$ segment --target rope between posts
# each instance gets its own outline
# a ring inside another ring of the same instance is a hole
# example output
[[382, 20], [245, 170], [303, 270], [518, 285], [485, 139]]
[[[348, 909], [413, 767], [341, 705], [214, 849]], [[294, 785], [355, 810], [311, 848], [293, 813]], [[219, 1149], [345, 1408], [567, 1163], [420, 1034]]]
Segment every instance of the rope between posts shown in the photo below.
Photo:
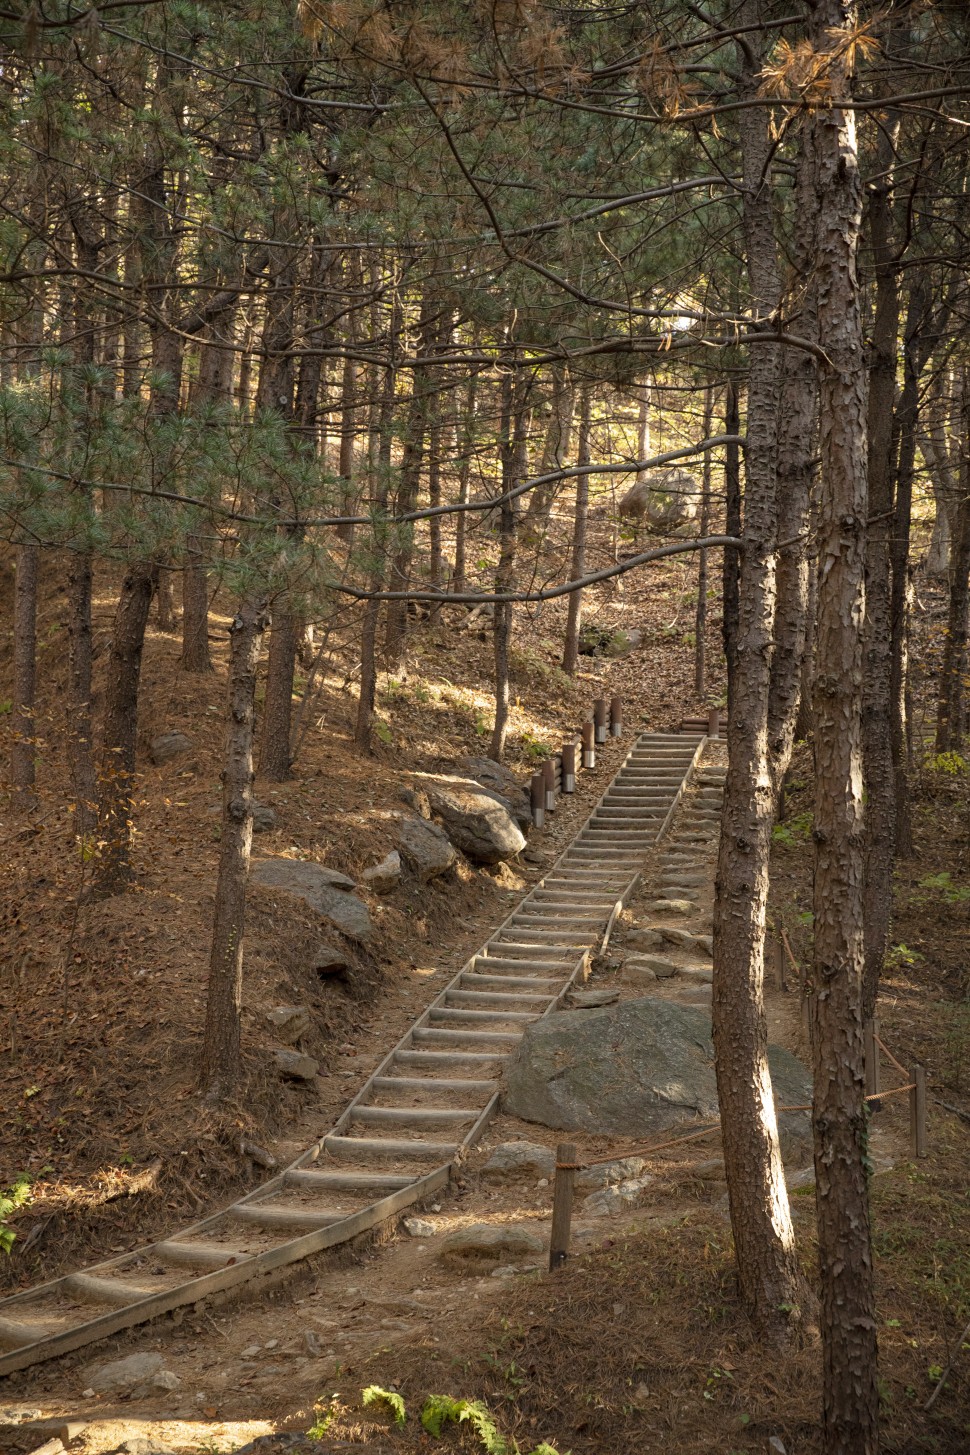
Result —
[[901, 1074], [905, 1075], [909, 1074], [906, 1070], [887, 1048], [878, 1035], [874, 1035], [874, 1039], [879, 1048], [882, 1050], [892, 1064]]
[[[584, 1170], [591, 1167], [624, 1160], [629, 1157], [646, 1155], [701, 1138], [720, 1128], [722, 1122], [718, 1121], [710, 1123], [705, 1127], [661, 1143], [630, 1149], [618, 1156], [616, 1152], [599, 1158], [594, 1158], [579, 1162], [561, 1163], [557, 1161], [555, 1170]], [[866, 1102], [881, 1100], [915, 1089], [916, 1082], [903, 1085], [863, 1097]], [[811, 1104], [777, 1107], [776, 1112], [799, 1112], [812, 1110]]]

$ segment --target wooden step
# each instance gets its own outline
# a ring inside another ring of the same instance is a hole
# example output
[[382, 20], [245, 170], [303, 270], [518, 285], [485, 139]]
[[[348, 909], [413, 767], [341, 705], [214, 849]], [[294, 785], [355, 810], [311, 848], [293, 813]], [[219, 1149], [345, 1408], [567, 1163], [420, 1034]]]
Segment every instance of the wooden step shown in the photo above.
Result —
[[507, 1021], [511, 1024], [527, 1024], [538, 1018], [538, 1013], [529, 1011], [503, 1010], [487, 1010], [453, 1009], [446, 1007], [431, 1007], [428, 1012], [429, 1021], [434, 1024], [467, 1025], [475, 1026], [493, 1022], [498, 1023]]
[[554, 998], [561, 986], [561, 982], [555, 979], [510, 975], [505, 976], [482, 974], [476, 971], [462, 973], [460, 985], [471, 990], [498, 990], [507, 985], [523, 990], [532, 990], [546, 992], [549, 998]]
[[286, 1231], [328, 1227], [351, 1215], [323, 1207], [316, 1209], [298, 1208], [264, 1202], [240, 1204], [231, 1208], [229, 1214], [234, 1220], [261, 1227]]
[[156, 1283], [148, 1285], [106, 1278], [80, 1272], [68, 1276], [63, 1282], [64, 1290], [74, 1298], [84, 1302], [117, 1305], [131, 1304], [150, 1298], [161, 1292], [164, 1285]]
[[394, 1056], [394, 1064], [432, 1071], [439, 1069], [452, 1068], [456, 1069], [460, 1066], [484, 1070], [488, 1066], [499, 1067], [502, 1060], [501, 1054], [438, 1050], [397, 1050]]
[[399, 1093], [423, 1093], [428, 1091], [466, 1093], [471, 1096], [477, 1094], [488, 1096], [494, 1093], [498, 1084], [497, 1080], [475, 1080], [471, 1079], [402, 1077], [381, 1075], [373, 1078], [371, 1085], [376, 1092]]
[[252, 1257], [252, 1253], [236, 1249], [224, 1245], [170, 1240], [155, 1245], [153, 1252], [162, 1260], [179, 1266], [212, 1269], [243, 1261]]
[[543, 991], [536, 993], [496, 992], [472, 987], [466, 990], [451, 990], [446, 992], [445, 1005], [472, 1008], [525, 1009], [530, 1006], [545, 1004], [555, 996]]
[[[401, 1107], [395, 1106], [387, 1107], [363, 1106], [358, 1105], [350, 1113], [350, 1122], [364, 1125], [385, 1126], [444, 1127], [477, 1120], [483, 1108], [455, 1108]], [[488, 1095], [494, 1094], [496, 1087], [490, 1086]]]
[[329, 1155], [339, 1158], [377, 1159], [383, 1157], [393, 1157], [446, 1162], [453, 1158], [457, 1150], [458, 1143], [420, 1140], [364, 1138], [331, 1135], [324, 1138], [324, 1147]]
[[444, 1047], [460, 1044], [481, 1047], [490, 1045], [496, 1048], [501, 1045], [512, 1047], [521, 1037], [523, 1028], [510, 1026], [509, 1029], [498, 1032], [468, 1029], [460, 1030], [435, 1027], [414, 1027], [411, 1033], [411, 1038], [415, 1044]]
[[413, 1176], [403, 1175], [356, 1173], [302, 1169], [294, 1169], [285, 1174], [286, 1185], [324, 1190], [358, 1193], [377, 1199], [409, 1186], [414, 1180]]
[[[62, 1331], [67, 1325], [66, 1321], [47, 1318], [40, 1321], [25, 1321], [3, 1317], [0, 1321], [0, 1345], [12, 1349], [24, 1348]], [[25, 1306], [23, 1310], [25, 1314], [29, 1312], [29, 1308]]]

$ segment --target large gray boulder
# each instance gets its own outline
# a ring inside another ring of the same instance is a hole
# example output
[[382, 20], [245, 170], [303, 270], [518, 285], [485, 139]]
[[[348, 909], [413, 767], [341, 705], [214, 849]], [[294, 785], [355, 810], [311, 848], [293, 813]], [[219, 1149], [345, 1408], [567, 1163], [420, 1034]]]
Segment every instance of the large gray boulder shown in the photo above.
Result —
[[360, 941], [366, 940], [372, 934], [372, 925], [366, 905], [350, 891], [356, 886], [347, 876], [315, 863], [279, 858], [268, 858], [253, 862], [249, 875], [253, 883], [290, 894], [303, 900], [350, 938]]
[[457, 854], [454, 846], [443, 829], [427, 820], [401, 816], [394, 829], [400, 852], [422, 884], [448, 872], [456, 862]]
[[649, 471], [640, 476], [619, 502], [619, 516], [643, 523], [651, 530], [660, 533], [673, 532], [694, 520], [698, 514], [701, 490], [701, 482], [686, 470], [673, 468], [666, 470]]
[[474, 781], [488, 791], [508, 808], [519, 827], [527, 834], [531, 825], [531, 807], [529, 791], [508, 767], [493, 760], [479, 757], [469, 757], [461, 760], [461, 769]]
[[424, 784], [433, 811], [440, 818], [450, 840], [473, 862], [490, 865], [515, 857], [526, 846], [526, 840], [511, 811], [495, 794], [481, 786], [458, 778], [436, 778]]
[[[528, 1026], [505, 1072], [502, 1103], [507, 1112], [551, 1128], [616, 1136], [649, 1137], [689, 1120], [717, 1118], [718, 1107], [709, 1012], [647, 996], [598, 1010], [570, 1011], [548, 1015]], [[807, 1069], [782, 1047], [769, 1047], [769, 1060], [776, 1105], [802, 1105], [811, 1101], [811, 1082]], [[786, 1150], [803, 1154], [811, 1136], [808, 1113], [791, 1113], [779, 1118]]]

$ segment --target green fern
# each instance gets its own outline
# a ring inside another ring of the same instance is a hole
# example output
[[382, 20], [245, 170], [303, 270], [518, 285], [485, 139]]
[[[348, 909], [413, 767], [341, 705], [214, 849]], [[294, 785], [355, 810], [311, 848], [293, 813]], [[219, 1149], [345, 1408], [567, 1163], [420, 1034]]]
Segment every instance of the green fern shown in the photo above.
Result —
[[[435, 1438], [440, 1438], [447, 1423], [469, 1424], [478, 1437], [486, 1455], [521, 1455], [519, 1444], [513, 1440], [511, 1447], [501, 1435], [496, 1424], [484, 1402], [453, 1398], [447, 1395], [429, 1395], [421, 1412], [421, 1423], [424, 1429]], [[558, 1455], [557, 1451], [544, 1441], [530, 1455]]]
[[27, 1174], [20, 1174], [5, 1193], [0, 1192], [0, 1251], [9, 1255], [16, 1236], [15, 1231], [7, 1225], [7, 1218], [28, 1203], [31, 1198], [30, 1186], [32, 1181]]
[[394, 1423], [399, 1427], [403, 1427], [407, 1418], [405, 1404], [402, 1395], [392, 1390], [388, 1390], [376, 1385], [372, 1385], [363, 1390], [362, 1399], [365, 1406], [377, 1405], [385, 1406], [392, 1415]]

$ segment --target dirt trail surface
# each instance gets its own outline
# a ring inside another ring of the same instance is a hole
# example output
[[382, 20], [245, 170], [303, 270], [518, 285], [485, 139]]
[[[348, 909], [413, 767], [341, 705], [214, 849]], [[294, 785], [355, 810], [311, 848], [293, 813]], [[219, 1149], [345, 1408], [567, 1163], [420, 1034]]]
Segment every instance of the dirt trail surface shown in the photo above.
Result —
[[[127, 1446], [133, 1455], [150, 1455], [133, 1441], [151, 1439], [161, 1451], [227, 1451], [280, 1429], [308, 1429], [317, 1402], [338, 1392], [352, 1406], [364, 1385], [394, 1381], [392, 1372], [418, 1357], [439, 1370], [442, 1390], [456, 1387], [455, 1358], [500, 1312], [514, 1286], [543, 1282], [550, 1219], [551, 1179], [525, 1170], [498, 1181], [482, 1171], [497, 1146], [512, 1142], [555, 1148], [557, 1133], [500, 1115], [445, 1190], [373, 1242], [318, 1258], [257, 1300], [177, 1312], [173, 1318], [4, 1381], [5, 1436], [11, 1452], [30, 1451], [68, 1418], [86, 1425], [70, 1449], [98, 1455]], [[649, 993], [695, 1006], [710, 1002], [702, 960], [712, 901], [719, 750], [708, 753], [709, 780], [685, 797], [664, 843], [644, 856], [642, 885], [628, 906], [609, 953], [596, 963], [586, 987], [629, 997], [644, 995], [643, 935], [672, 933], [662, 957], [678, 968], [651, 984]], [[688, 1227], [699, 1216], [728, 1228], [717, 1137], [645, 1157], [640, 1189], [604, 1214], [587, 1192], [578, 1195], [572, 1245], [578, 1254], [611, 1248], [633, 1230]], [[132, 1353], [157, 1353], [174, 1386], [137, 1397], [93, 1391], [101, 1368]], [[769, 992], [771, 1037], [805, 1056], [797, 996]], [[457, 1259], [448, 1253], [449, 1234], [492, 1228], [503, 1251]], [[903, 1113], [891, 1112], [873, 1139], [877, 1170], [891, 1168], [905, 1129]], [[626, 1156], [637, 1150], [631, 1141], [570, 1133], [582, 1160]], [[352, 1449], [391, 1449], [371, 1427], [354, 1426]], [[812, 1191], [809, 1166], [789, 1167], [797, 1215], [801, 1217], [799, 1190]], [[364, 1050], [369, 1068], [394, 1035], [386, 1021]], [[673, 874], [697, 898], [666, 909]], [[319, 1109], [305, 1123], [317, 1135], [323, 1118]], [[415, 1012], [408, 995], [400, 1008], [401, 1020]], [[347, 1094], [345, 1074], [330, 1095]]]

